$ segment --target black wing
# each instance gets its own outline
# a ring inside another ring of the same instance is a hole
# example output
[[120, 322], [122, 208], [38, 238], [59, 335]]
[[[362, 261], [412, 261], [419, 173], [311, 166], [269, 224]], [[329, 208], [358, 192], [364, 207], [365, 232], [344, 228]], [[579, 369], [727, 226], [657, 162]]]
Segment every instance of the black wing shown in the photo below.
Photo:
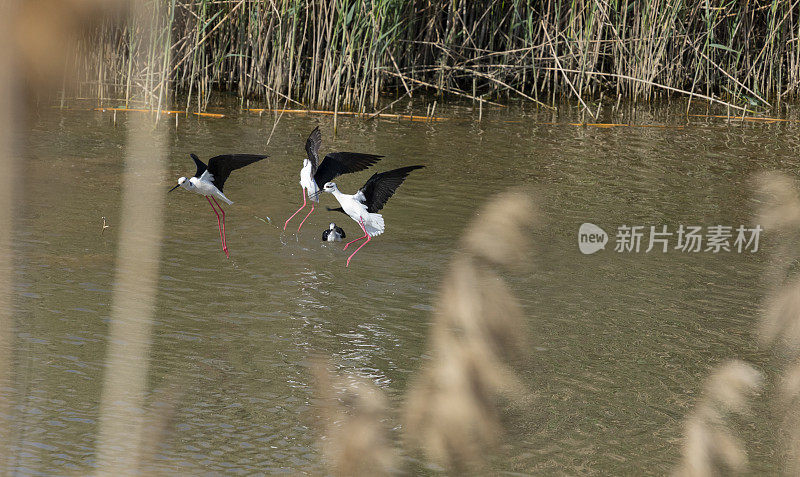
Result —
[[331, 231], [330, 229], [325, 229], [322, 234], [322, 241], [327, 241], [328, 236]]
[[384, 156], [350, 152], [336, 152], [327, 154], [317, 169], [316, 173], [312, 173], [314, 180], [320, 189], [328, 182], [342, 174], [356, 172], [363, 170], [378, 162]]
[[190, 154], [196, 165], [197, 169], [196, 173], [194, 177], [199, 178], [206, 171], [207, 167], [194, 153]]
[[316, 172], [319, 162], [318, 154], [322, 141], [321, 133], [318, 125], [311, 133], [308, 138], [305, 146], [308, 158], [311, 163], [311, 172], [312, 178]]
[[335, 226], [335, 231], [339, 234], [342, 239], [346, 238], [346, 235], [343, 229], [344, 228], [338, 227], [340, 226]]
[[208, 171], [213, 177], [212, 182], [222, 193], [225, 182], [232, 171], [243, 167], [268, 157], [267, 155], [234, 154], [228, 155], [221, 155], [213, 157], [209, 160], [208, 167]]
[[426, 167], [421, 165], [414, 165], [374, 174], [358, 192], [363, 196], [359, 198], [357, 193], [356, 198], [361, 200], [367, 207], [367, 211], [371, 213], [375, 213], [381, 210], [390, 197], [395, 193], [396, 189], [400, 186], [411, 171]]

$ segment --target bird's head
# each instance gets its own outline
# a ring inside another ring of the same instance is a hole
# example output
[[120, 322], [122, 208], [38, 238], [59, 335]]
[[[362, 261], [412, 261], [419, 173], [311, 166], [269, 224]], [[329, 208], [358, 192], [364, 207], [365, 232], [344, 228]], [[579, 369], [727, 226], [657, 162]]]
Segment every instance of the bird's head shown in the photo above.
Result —
[[332, 222], [332, 223], [329, 224], [329, 230], [334, 230], [334, 229], [336, 226], [336, 224]]
[[330, 193], [332, 193], [336, 191], [338, 191], [338, 189], [335, 183], [333, 182], [328, 182], [323, 186], [323, 191]]
[[187, 185], [190, 184], [187, 180], [187, 178], [185, 177], [180, 177], [177, 182], [177, 185], [172, 188], [167, 192], [171, 192], [173, 191], [179, 187], [182, 187], [187, 188]]
[[178, 184], [167, 192], [171, 192], [179, 187], [181, 187], [187, 190], [191, 190], [194, 186], [194, 183], [190, 180], [192, 179], [188, 179], [185, 177], [180, 177], [177, 182], [177, 183]]

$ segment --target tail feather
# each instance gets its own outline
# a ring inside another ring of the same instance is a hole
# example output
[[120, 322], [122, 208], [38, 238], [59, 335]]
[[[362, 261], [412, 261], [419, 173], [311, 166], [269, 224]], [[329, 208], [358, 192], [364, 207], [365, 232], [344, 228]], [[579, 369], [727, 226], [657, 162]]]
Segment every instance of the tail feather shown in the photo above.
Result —
[[365, 226], [367, 233], [371, 236], [376, 236], [381, 234], [384, 232], [385, 228], [383, 216], [380, 214], [371, 213], [366, 221]]
[[217, 198], [218, 198], [223, 201], [229, 205], [233, 204], [233, 201], [229, 200], [224, 194], [215, 194]]

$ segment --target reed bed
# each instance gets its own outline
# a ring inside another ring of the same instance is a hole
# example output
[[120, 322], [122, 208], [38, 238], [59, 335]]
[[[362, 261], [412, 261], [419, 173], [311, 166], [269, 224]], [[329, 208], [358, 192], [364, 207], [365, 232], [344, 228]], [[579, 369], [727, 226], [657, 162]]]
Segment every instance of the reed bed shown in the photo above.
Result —
[[[800, 86], [800, 8], [797, 1], [668, 0], [638, 1], [583, 0], [534, 2], [517, 0], [439, 1], [358, 0], [351, 2], [321, 0], [153, 0], [160, 15], [120, 22], [110, 17], [84, 36], [83, 51], [74, 58], [83, 76], [79, 94], [100, 99], [131, 99], [135, 89], [143, 91], [151, 104], [161, 103], [170, 92], [188, 108], [204, 109], [213, 91], [232, 92], [242, 99], [261, 99], [271, 107], [323, 108], [363, 112], [376, 109], [382, 97], [410, 97], [422, 91], [483, 102], [501, 101], [514, 97], [541, 107], [553, 107], [564, 97], [576, 98], [590, 116], [598, 116], [598, 104], [589, 104], [600, 98], [648, 100], [657, 96], [683, 94], [738, 108], [766, 108], [795, 97]], [[130, 60], [141, 51], [152, 61], [144, 67], [136, 67]], [[149, 27], [159, 32], [146, 42], [140, 32]]]

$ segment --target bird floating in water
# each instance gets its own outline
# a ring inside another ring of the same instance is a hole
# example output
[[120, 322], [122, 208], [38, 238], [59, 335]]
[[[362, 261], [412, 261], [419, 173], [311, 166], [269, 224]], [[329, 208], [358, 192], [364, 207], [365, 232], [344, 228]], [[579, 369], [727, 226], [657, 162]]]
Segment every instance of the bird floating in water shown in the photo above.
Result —
[[336, 226], [333, 222], [329, 224], [329, 229], [324, 230], [322, 234], [322, 241], [331, 242], [336, 242], [340, 241], [344, 238], [346, 238], [346, 235], [344, 231], [341, 227]]
[[411, 171], [425, 167], [420, 165], [414, 165], [374, 174], [356, 194], [350, 195], [340, 192], [335, 183], [331, 182], [325, 183], [323, 190], [334, 195], [341, 207], [329, 210], [341, 211], [358, 223], [364, 233], [362, 237], [349, 242], [345, 245], [344, 250], [351, 244], [366, 238], [365, 242], [358, 247], [347, 259], [346, 267], [349, 267], [350, 261], [355, 254], [375, 236], [382, 234], [385, 229], [383, 215], [376, 213], [381, 210], [385, 204], [407, 177]]
[[[223, 193], [224, 184], [232, 171], [243, 167], [268, 157], [267, 155], [238, 154], [221, 155], [210, 158], [207, 166], [194, 154], [190, 154], [197, 167], [196, 173], [192, 178], [180, 177], [176, 186], [172, 188], [170, 192], [180, 187], [186, 190], [205, 196], [217, 216], [221, 242], [225, 256], [229, 257], [226, 241], [225, 226], [225, 212], [216, 200], [219, 199], [228, 204], [234, 204]], [[215, 203], [222, 214], [222, 220], [214, 205]]]
[[304, 203], [298, 210], [287, 219], [284, 226], [285, 231], [290, 220], [296, 215], [307, 205], [306, 196], [312, 201], [311, 209], [297, 228], [298, 232], [306, 220], [314, 211], [315, 203], [319, 203], [319, 195], [324, 184], [343, 174], [356, 172], [366, 169], [380, 160], [384, 156], [378, 155], [350, 152], [335, 152], [327, 154], [320, 163], [318, 155], [322, 140], [321, 132], [318, 126], [311, 132], [306, 142], [307, 159], [304, 159], [303, 166], [300, 173], [300, 183]]

